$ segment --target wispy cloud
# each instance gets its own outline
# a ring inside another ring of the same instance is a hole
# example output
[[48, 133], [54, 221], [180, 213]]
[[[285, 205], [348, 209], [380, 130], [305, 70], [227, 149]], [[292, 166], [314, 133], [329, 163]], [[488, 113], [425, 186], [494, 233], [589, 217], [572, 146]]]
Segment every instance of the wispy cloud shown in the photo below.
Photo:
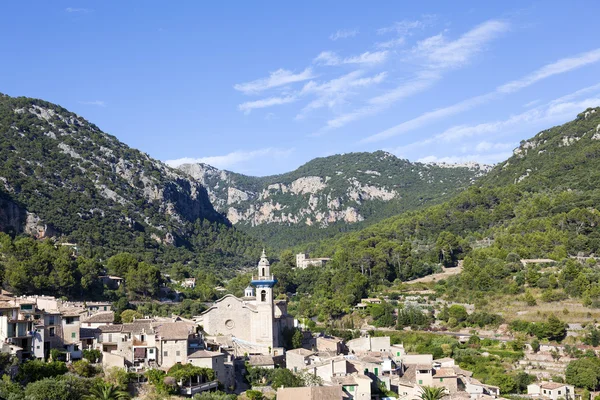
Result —
[[288, 96], [286, 97], [272, 97], [243, 103], [238, 106], [239, 110], [245, 112], [243, 113], [248, 114], [254, 109], [266, 108], [273, 106], [287, 104], [296, 101], [297, 98], [294, 96]]
[[529, 108], [540, 103], [540, 99], [536, 99], [531, 101], [523, 105], [524, 108]]
[[107, 105], [105, 101], [99, 100], [96, 100], [92, 101], [79, 101], [79, 104], [88, 105], [90, 105], [102, 107], [106, 107]]
[[[439, 119], [458, 114], [495, 99], [507, 94], [515, 92], [529, 85], [560, 73], [565, 73], [581, 66], [600, 61], [600, 56], [596, 60], [595, 50], [576, 57], [565, 58], [541, 68], [523, 78], [498, 87], [497, 89], [489, 93], [464, 100], [453, 105], [427, 112], [413, 119], [403, 122], [376, 134], [370, 136], [360, 141], [364, 143], [376, 142], [383, 140], [414, 130]], [[571, 96], [578, 97], [585, 93], [595, 90], [595, 85], [572, 94]], [[535, 80], [530, 79], [531, 76], [536, 76]], [[566, 64], [573, 68], [565, 68]], [[539, 73], [539, 71], [546, 71], [546, 73]], [[560, 64], [560, 68], [554, 67]], [[547, 73], [547, 71], [553, 71], [553, 73]], [[519, 84], [515, 84], [515, 82], [523, 82]], [[577, 61], [566, 61], [568, 60], [579, 60]]]
[[509, 28], [509, 24], [505, 21], [491, 20], [483, 23], [459, 37], [458, 39], [449, 42], [443, 34], [433, 36], [418, 42], [412, 50], [413, 55], [419, 59], [423, 59], [428, 66], [435, 68], [454, 68], [463, 66], [470, 62], [474, 55], [482, 51], [491, 40], [506, 32]]
[[278, 87], [289, 84], [303, 81], [311, 79], [315, 77], [311, 68], [306, 68], [305, 70], [299, 73], [295, 73], [289, 70], [281, 69], [270, 73], [269, 77], [255, 80], [250, 82], [238, 84], [234, 85], [234, 89], [242, 92], [246, 94], [256, 94], [272, 88]]
[[378, 29], [377, 32], [380, 35], [384, 35], [390, 33], [395, 33], [396, 37], [388, 40], [376, 43], [375, 47], [383, 49], [389, 49], [404, 45], [407, 37], [412, 35], [414, 31], [422, 30], [431, 25], [435, 22], [436, 17], [432, 15], [426, 15], [420, 20], [405, 20], [397, 22], [390, 26]]
[[404, 45], [406, 41], [407, 40], [403, 37], [399, 37], [399, 38], [392, 39], [387, 41], [381, 42], [376, 43], [375, 45], [377, 48], [388, 49]]
[[216, 156], [211, 156], [195, 158], [187, 157], [165, 161], [165, 163], [173, 167], [179, 166], [183, 164], [194, 163], [204, 163], [222, 169], [227, 169], [248, 161], [249, 161], [259, 158], [273, 158], [275, 159], [289, 156], [294, 150], [293, 148], [285, 149], [269, 147], [255, 150], [239, 150], [224, 155]]
[[377, 30], [377, 34], [381, 35], [389, 33], [395, 33], [399, 35], [404, 36], [409, 34], [415, 30], [419, 30], [431, 25], [435, 21], [436, 17], [435, 15], [425, 15], [419, 20], [404, 20], [393, 23], [391, 26], [384, 27]]
[[415, 78], [407, 81], [381, 95], [371, 98], [368, 102], [374, 105], [385, 104], [389, 104], [404, 98], [409, 97], [424, 90], [429, 88], [441, 78], [441, 74], [436, 71], [425, 71], [418, 73]]
[[498, 92], [511, 93], [520, 90], [537, 82], [555, 75], [565, 73], [584, 66], [596, 63], [600, 60], [600, 48], [576, 56], [562, 59], [550, 64], [546, 65], [541, 68], [522, 78], [503, 85], [498, 88]]
[[360, 141], [363, 143], [368, 143], [380, 141], [404, 133], [408, 132], [421, 127], [433, 121], [453, 115], [472, 108], [477, 105], [487, 102], [493, 95], [493, 94], [474, 97], [447, 107], [440, 108], [423, 114], [418, 117], [411, 119], [379, 133], [368, 137]]
[[329, 36], [330, 40], [335, 41], [340, 39], [344, 39], [352, 37], [354, 37], [359, 33], [358, 29], [355, 29], [351, 30], [339, 30]]
[[365, 117], [373, 115], [392, 105], [396, 101], [409, 97], [426, 89], [433, 85], [441, 77], [433, 71], [420, 74], [420, 75], [414, 79], [405, 82], [393, 89], [381, 95], [372, 98], [368, 100], [367, 105], [356, 109], [350, 112], [344, 113], [328, 120], [325, 130], [339, 128], [344, 126], [351, 122], [358, 120]]
[[[511, 132], [522, 131], [526, 127], [535, 128], [563, 122], [572, 118], [578, 113], [589, 107], [595, 107], [600, 106], [600, 83], [553, 100], [545, 104], [515, 115], [510, 116], [504, 119], [477, 124], [452, 126], [444, 131], [431, 137], [389, 150], [396, 154], [402, 154], [412, 152], [419, 148], [441, 143], [460, 143], [471, 138], [482, 136], [490, 138], [497, 134], [505, 135]], [[487, 141], [482, 141], [476, 145], [475, 150], [479, 152], [507, 149], [511, 147], [511, 143], [491, 143]], [[593, 93], [590, 97], [581, 97]]]
[[334, 66], [345, 64], [378, 64], [383, 62], [386, 60], [389, 53], [388, 51], [380, 51], [372, 52], [368, 51], [356, 56], [354, 56], [343, 58], [339, 57], [335, 52], [329, 51], [323, 51], [318, 56], [313, 59], [313, 63], [321, 65]]
[[387, 76], [387, 72], [383, 72], [370, 76], [364, 77], [364, 71], [357, 70], [335, 79], [320, 84], [314, 81], [307, 82], [301, 90], [300, 95], [306, 95], [313, 94], [318, 97], [309, 103], [296, 117], [296, 119], [302, 119], [305, 115], [309, 111], [324, 107], [332, 108], [344, 102], [347, 97], [352, 94], [355, 89], [362, 88], [378, 84], [385, 80]]
[[91, 9], [85, 8], [79, 8], [67, 7], [65, 10], [66, 12], [71, 13], [88, 13], [92, 11]]
[[239, 110], [249, 114], [252, 110], [286, 104], [294, 102], [303, 97], [313, 95], [317, 97], [303, 108], [301, 112], [297, 114], [296, 119], [302, 119], [309, 111], [325, 107], [333, 108], [336, 105], [343, 103], [346, 98], [352, 94], [355, 89], [369, 86], [380, 83], [386, 78], [388, 72], [382, 72], [375, 75], [364, 77], [364, 71], [358, 70], [323, 83], [319, 83], [313, 80], [305, 84], [302, 89], [287, 95], [267, 98], [243, 103], [238, 106]]
[[[410, 97], [429, 89], [442, 79], [444, 73], [450, 69], [463, 67], [492, 40], [508, 29], [509, 24], [503, 21], [491, 20], [477, 26], [453, 41], [447, 40], [442, 34], [434, 36], [419, 42], [410, 50], [409, 58], [425, 63], [423, 68], [415, 73], [413, 78], [406, 80], [396, 87], [378, 96], [369, 99], [366, 105], [334, 117], [328, 120], [323, 130], [339, 128], [349, 123], [365, 117], [374, 115], [388, 108], [396, 102]], [[408, 121], [401, 126], [397, 126], [366, 139], [362, 142], [368, 142], [380, 140], [393, 136], [402, 131], [416, 128], [425, 122], [425, 118], [436, 117], [452, 110], [440, 109], [414, 121]], [[415, 21], [400, 24], [395, 31], [403, 32], [412, 27], [422, 26]]]

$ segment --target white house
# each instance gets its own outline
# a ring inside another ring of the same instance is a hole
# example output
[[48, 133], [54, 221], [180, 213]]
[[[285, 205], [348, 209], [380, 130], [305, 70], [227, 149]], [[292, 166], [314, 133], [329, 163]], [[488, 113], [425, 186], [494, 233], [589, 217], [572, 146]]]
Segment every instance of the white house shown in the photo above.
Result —
[[528, 395], [535, 397], [540, 397], [549, 398], [553, 400], [558, 400], [559, 398], [570, 399], [575, 399], [575, 390], [573, 386], [562, 383], [554, 382], [542, 382], [528, 385], [527, 390]]

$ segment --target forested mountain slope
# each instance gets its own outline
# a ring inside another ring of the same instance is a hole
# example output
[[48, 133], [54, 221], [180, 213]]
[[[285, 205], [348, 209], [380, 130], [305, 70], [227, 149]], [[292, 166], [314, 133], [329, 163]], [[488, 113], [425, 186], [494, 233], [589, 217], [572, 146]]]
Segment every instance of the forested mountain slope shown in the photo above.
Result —
[[260, 248], [257, 242], [232, 228], [226, 219], [213, 208], [205, 188], [186, 174], [171, 168], [141, 152], [127, 146], [77, 115], [61, 107], [41, 100], [0, 95], [0, 213], [0, 229], [4, 231], [26, 232], [39, 236], [61, 236], [101, 259], [122, 250], [144, 255], [154, 262], [156, 257], [165, 257], [161, 262], [194, 260], [215, 266], [232, 266], [253, 262]]
[[[522, 291], [525, 283], [534, 288], [536, 283], [527, 281], [526, 276], [540, 276], [538, 270], [514, 262], [520, 258], [551, 258], [569, 266], [574, 255], [587, 256], [600, 253], [600, 190], [597, 177], [600, 170], [600, 107], [582, 112], [574, 121], [542, 132], [520, 146], [509, 160], [496, 166], [485, 178], [447, 202], [387, 219], [360, 231], [350, 233], [304, 248], [319, 256], [333, 256], [331, 267], [340, 269], [350, 282], [353, 273], [367, 277], [367, 285], [371, 288], [398, 280], [404, 281], [432, 273], [439, 263], [454, 267], [461, 258], [465, 260], [462, 274], [449, 280], [448, 293], [458, 297], [482, 291]], [[590, 267], [579, 272], [562, 283], [566, 294], [600, 300], [600, 273]], [[570, 293], [571, 280], [580, 276], [581, 284], [576, 292]], [[343, 292], [344, 288], [336, 288], [329, 296], [336, 296], [335, 292]], [[334, 304], [345, 304], [339, 298]], [[314, 300], [323, 303], [323, 298]]]
[[487, 167], [478, 165], [464, 166], [450, 166], [415, 163], [400, 159], [389, 153], [379, 151], [372, 153], [353, 153], [314, 159], [291, 172], [279, 175], [263, 177], [253, 177], [220, 170], [204, 164], [185, 164], [179, 167], [207, 187], [211, 200], [217, 209], [225, 214], [232, 223], [275, 246], [282, 247], [331, 236], [338, 232], [361, 228], [384, 218], [448, 199], [468, 186], [478, 177], [485, 174]]
[[597, 188], [600, 180], [600, 108], [591, 108], [578, 115], [576, 119], [566, 124], [548, 129], [540, 132], [531, 139], [522, 141], [518, 148], [514, 150], [513, 156], [493, 169], [480, 183], [487, 186], [504, 186], [518, 183], [518, 187], [529, 191], [570, 189], [588, 190]]

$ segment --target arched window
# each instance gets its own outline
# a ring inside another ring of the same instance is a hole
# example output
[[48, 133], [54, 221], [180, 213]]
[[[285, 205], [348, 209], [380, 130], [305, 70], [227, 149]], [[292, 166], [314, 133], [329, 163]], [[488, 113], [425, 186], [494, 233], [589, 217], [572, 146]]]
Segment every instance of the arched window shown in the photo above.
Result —
[[266, 302], [267, 296], [266, 290], [262, 290], [261, 293], [261, 300], [262, 302]]
[[261, 275], [262, 276], [264, 277], [265, 275], [265, 268], [260, 269], [262, 270]]

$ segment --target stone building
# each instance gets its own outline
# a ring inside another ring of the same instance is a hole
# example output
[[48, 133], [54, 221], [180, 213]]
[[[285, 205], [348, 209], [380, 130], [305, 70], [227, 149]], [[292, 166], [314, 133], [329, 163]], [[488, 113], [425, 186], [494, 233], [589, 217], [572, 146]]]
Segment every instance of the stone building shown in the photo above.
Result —
[[527, 386], [527, 394], [533, 397], [537, 397], [546, 398], [554, 400], [557, 400], [561, 398], [569, 400], [575, 398], [575, 390], [574, 386], [562, 383], [554, 382], [543, 382], [531, 384]]
[[270, 271], [270, 265], [264, 251], [257, 266], [258, 274], [252, 277], [251, 287], [246, 288], [243, 298], [227, 295], [218, 300], [207, 310], [195, 318], [196, 323], [202, 327], [209, 339], [217, 343], [233, 343], [235, 355], [251, 354], [282, 355], [283, 351], [282, 330], [287, 327], [293, 328], [293, 318], [287, 314], [287, 301], [273, 299], [273, 288], [277, 281]]
[[311, 266], [323, 267], [331, 258], [310, 258], [308, 253], [300, 253], [296, 255], [296, 268], [305, 269]]

